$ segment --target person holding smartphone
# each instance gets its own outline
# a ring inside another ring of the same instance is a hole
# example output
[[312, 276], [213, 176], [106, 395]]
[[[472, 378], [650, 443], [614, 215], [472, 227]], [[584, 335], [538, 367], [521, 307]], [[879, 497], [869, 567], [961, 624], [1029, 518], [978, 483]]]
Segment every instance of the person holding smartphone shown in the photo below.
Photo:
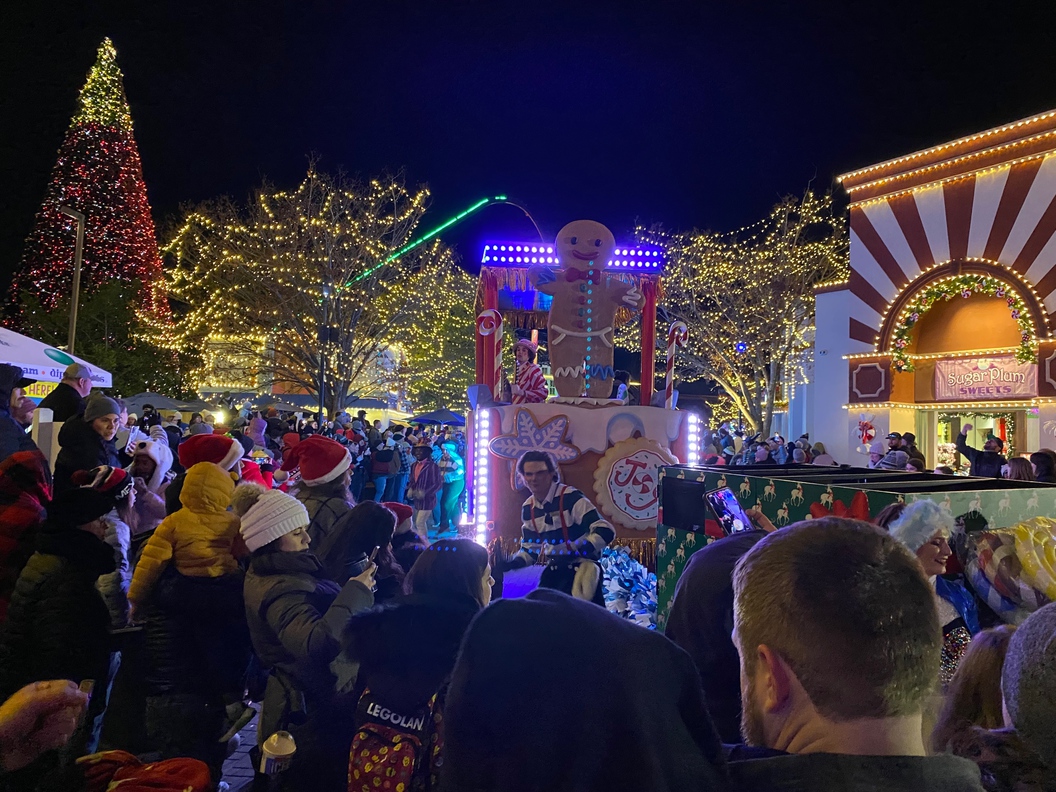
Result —
[[733, 572], [739, 560], [767, 534], [776, 530], [772, 522], [757, 508], [746, 511], [750, 523], [746, 529], [721, 538], [692, 554], [677, 584], [665, 631], [666, 636], [684, 649], [691, 657], [699, 670], [709, 712], [723, 742], [733, 744], [741, 742], [740, 659], [731, 637], [733, 624]]
[[251, 555], [244, 588], [246, 612], [255, 653], [269, 672], [257, 733], [258, 745], [279, 729], [292, 733], [297, 745], [296, 759], [285, 774], [291, 789], [336, 789], [344, 780], [354, 710], [344, 696], [335, 693], [336, 677], [331, 665], [340, 652], [340, 638], [353, 614], [374, 606], [375, 564], [369, 563], [362, 572], [341, 582], [331, 581], [321, 562], [310, 551], [309, 514], [300, 501], [278, 490], [243, 491], [235, 507], [241, 515], [241, 535]]

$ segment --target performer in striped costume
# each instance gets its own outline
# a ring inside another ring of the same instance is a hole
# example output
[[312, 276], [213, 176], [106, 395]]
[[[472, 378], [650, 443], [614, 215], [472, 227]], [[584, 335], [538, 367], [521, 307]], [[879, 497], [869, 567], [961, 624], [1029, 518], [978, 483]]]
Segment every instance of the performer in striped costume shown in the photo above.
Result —
[[536, 362], [538, 346], [527, 339], [519, 339], [513, 346], [516, 363], [516, 374], [515, 381], [511, 388], [513, 404], [545, 402], [548, 394], [548, 389], [540, 367]]
[[588, 498], [578, 489], [561, 483], [558, 465], [548, 453], [539, 451], [528, 451], [519, 459], [517, 470], [532, 493], [522, 506], [522, 538], [520, 551], [509, 561], [508, 569], [517, 569], [536, 563], [541, 559], [548, 564], [540, 579], [540, 586], [558, 589], [577, 597], [594, 601], [603, 606], [598, 559], [602, 551], [615, 537], [614, 529], [600, 514]]

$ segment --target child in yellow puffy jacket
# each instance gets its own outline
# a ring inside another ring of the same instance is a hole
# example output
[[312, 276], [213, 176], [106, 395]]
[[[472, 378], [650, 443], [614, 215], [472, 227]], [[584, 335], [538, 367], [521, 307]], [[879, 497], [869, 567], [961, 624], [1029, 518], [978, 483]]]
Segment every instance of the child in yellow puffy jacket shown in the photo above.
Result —
[[[224, 742], [256, 713], [244, 704], [245, 680], [251, 649], [242, 593], [244, 574], [236, 557], [244, 547], [239, 536], [240, 519], [229, 510], [236, 485], [230, 473], [212, 462], [199, 462], [188, 469], [180, 495], [181, 508], [164, 519], [147, 541], [134, 571], [128, 594], [133, 616], [151, 603], [151, 620], [175, 619], [183, 623], [183, 634], [193, 636], [194, 644], [189, 651], [198, 656], [224, 701], [227, 710], [228, 726]], [[160, 580], [170, 565], [174, 573], [171, 591], [166, 602], [152, 604], [151, 596]]]
[[235, 484], [229, 473], [210, 461], [194, 464], [187, 472], [180, 498], [182, 508], [165, 518], [145, 544], [130, 585], [128, 598], [134, 607], [146, 601], [160, 576], [170, 562], [180, 574], [192, 577], [218, 577], [239, 572], [239, 565], [234, 553], [234, 542], [239, 534], [239, 519], [228, 510]]

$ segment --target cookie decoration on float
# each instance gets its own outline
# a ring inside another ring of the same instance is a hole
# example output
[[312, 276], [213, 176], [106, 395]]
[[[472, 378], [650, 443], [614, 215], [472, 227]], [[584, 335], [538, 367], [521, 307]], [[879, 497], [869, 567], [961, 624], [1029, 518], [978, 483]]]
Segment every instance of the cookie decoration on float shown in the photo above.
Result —
[[660, 467], [677, 464], [677, 459], [655, 441], [640, 437], [621, 441], [608, 449], [599, 461], [594, 474], [594, 487], [597, 497], [595, 502], [604, 515], [614, 523], [627, 528], [642, 531], [653, 529], [657, 525], [660, 474]]
[[614, 379], [613, 359], [616, 312], [621, 307], [640, 309], [645, 299], [635, 285], [605, 273], [603, 269], [615, 251], [615, 240], [610, 230], [595, 221], [581, 220], [570, 223], [560, 230], [555, 243], [555, 252], [562, 269], [539, 266], [529, 268], [529, 279], [536, 290], [553, 298], [547, 322], [550, 363], [559, 399], [609, 401]]

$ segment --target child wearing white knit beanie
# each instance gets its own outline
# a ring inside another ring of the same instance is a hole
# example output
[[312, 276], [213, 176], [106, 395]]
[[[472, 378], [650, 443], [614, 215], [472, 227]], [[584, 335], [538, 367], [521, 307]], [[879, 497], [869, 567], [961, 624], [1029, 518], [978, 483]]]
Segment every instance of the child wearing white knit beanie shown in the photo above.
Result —
[[299, 529], [307, 528], [310, 522], [308, 512], [302, 503], [295, 498], [278, 490], [264, 490], [257, 496], [255, 501], [241, 517], [240, 531], [247, 548], [252, 552]]

